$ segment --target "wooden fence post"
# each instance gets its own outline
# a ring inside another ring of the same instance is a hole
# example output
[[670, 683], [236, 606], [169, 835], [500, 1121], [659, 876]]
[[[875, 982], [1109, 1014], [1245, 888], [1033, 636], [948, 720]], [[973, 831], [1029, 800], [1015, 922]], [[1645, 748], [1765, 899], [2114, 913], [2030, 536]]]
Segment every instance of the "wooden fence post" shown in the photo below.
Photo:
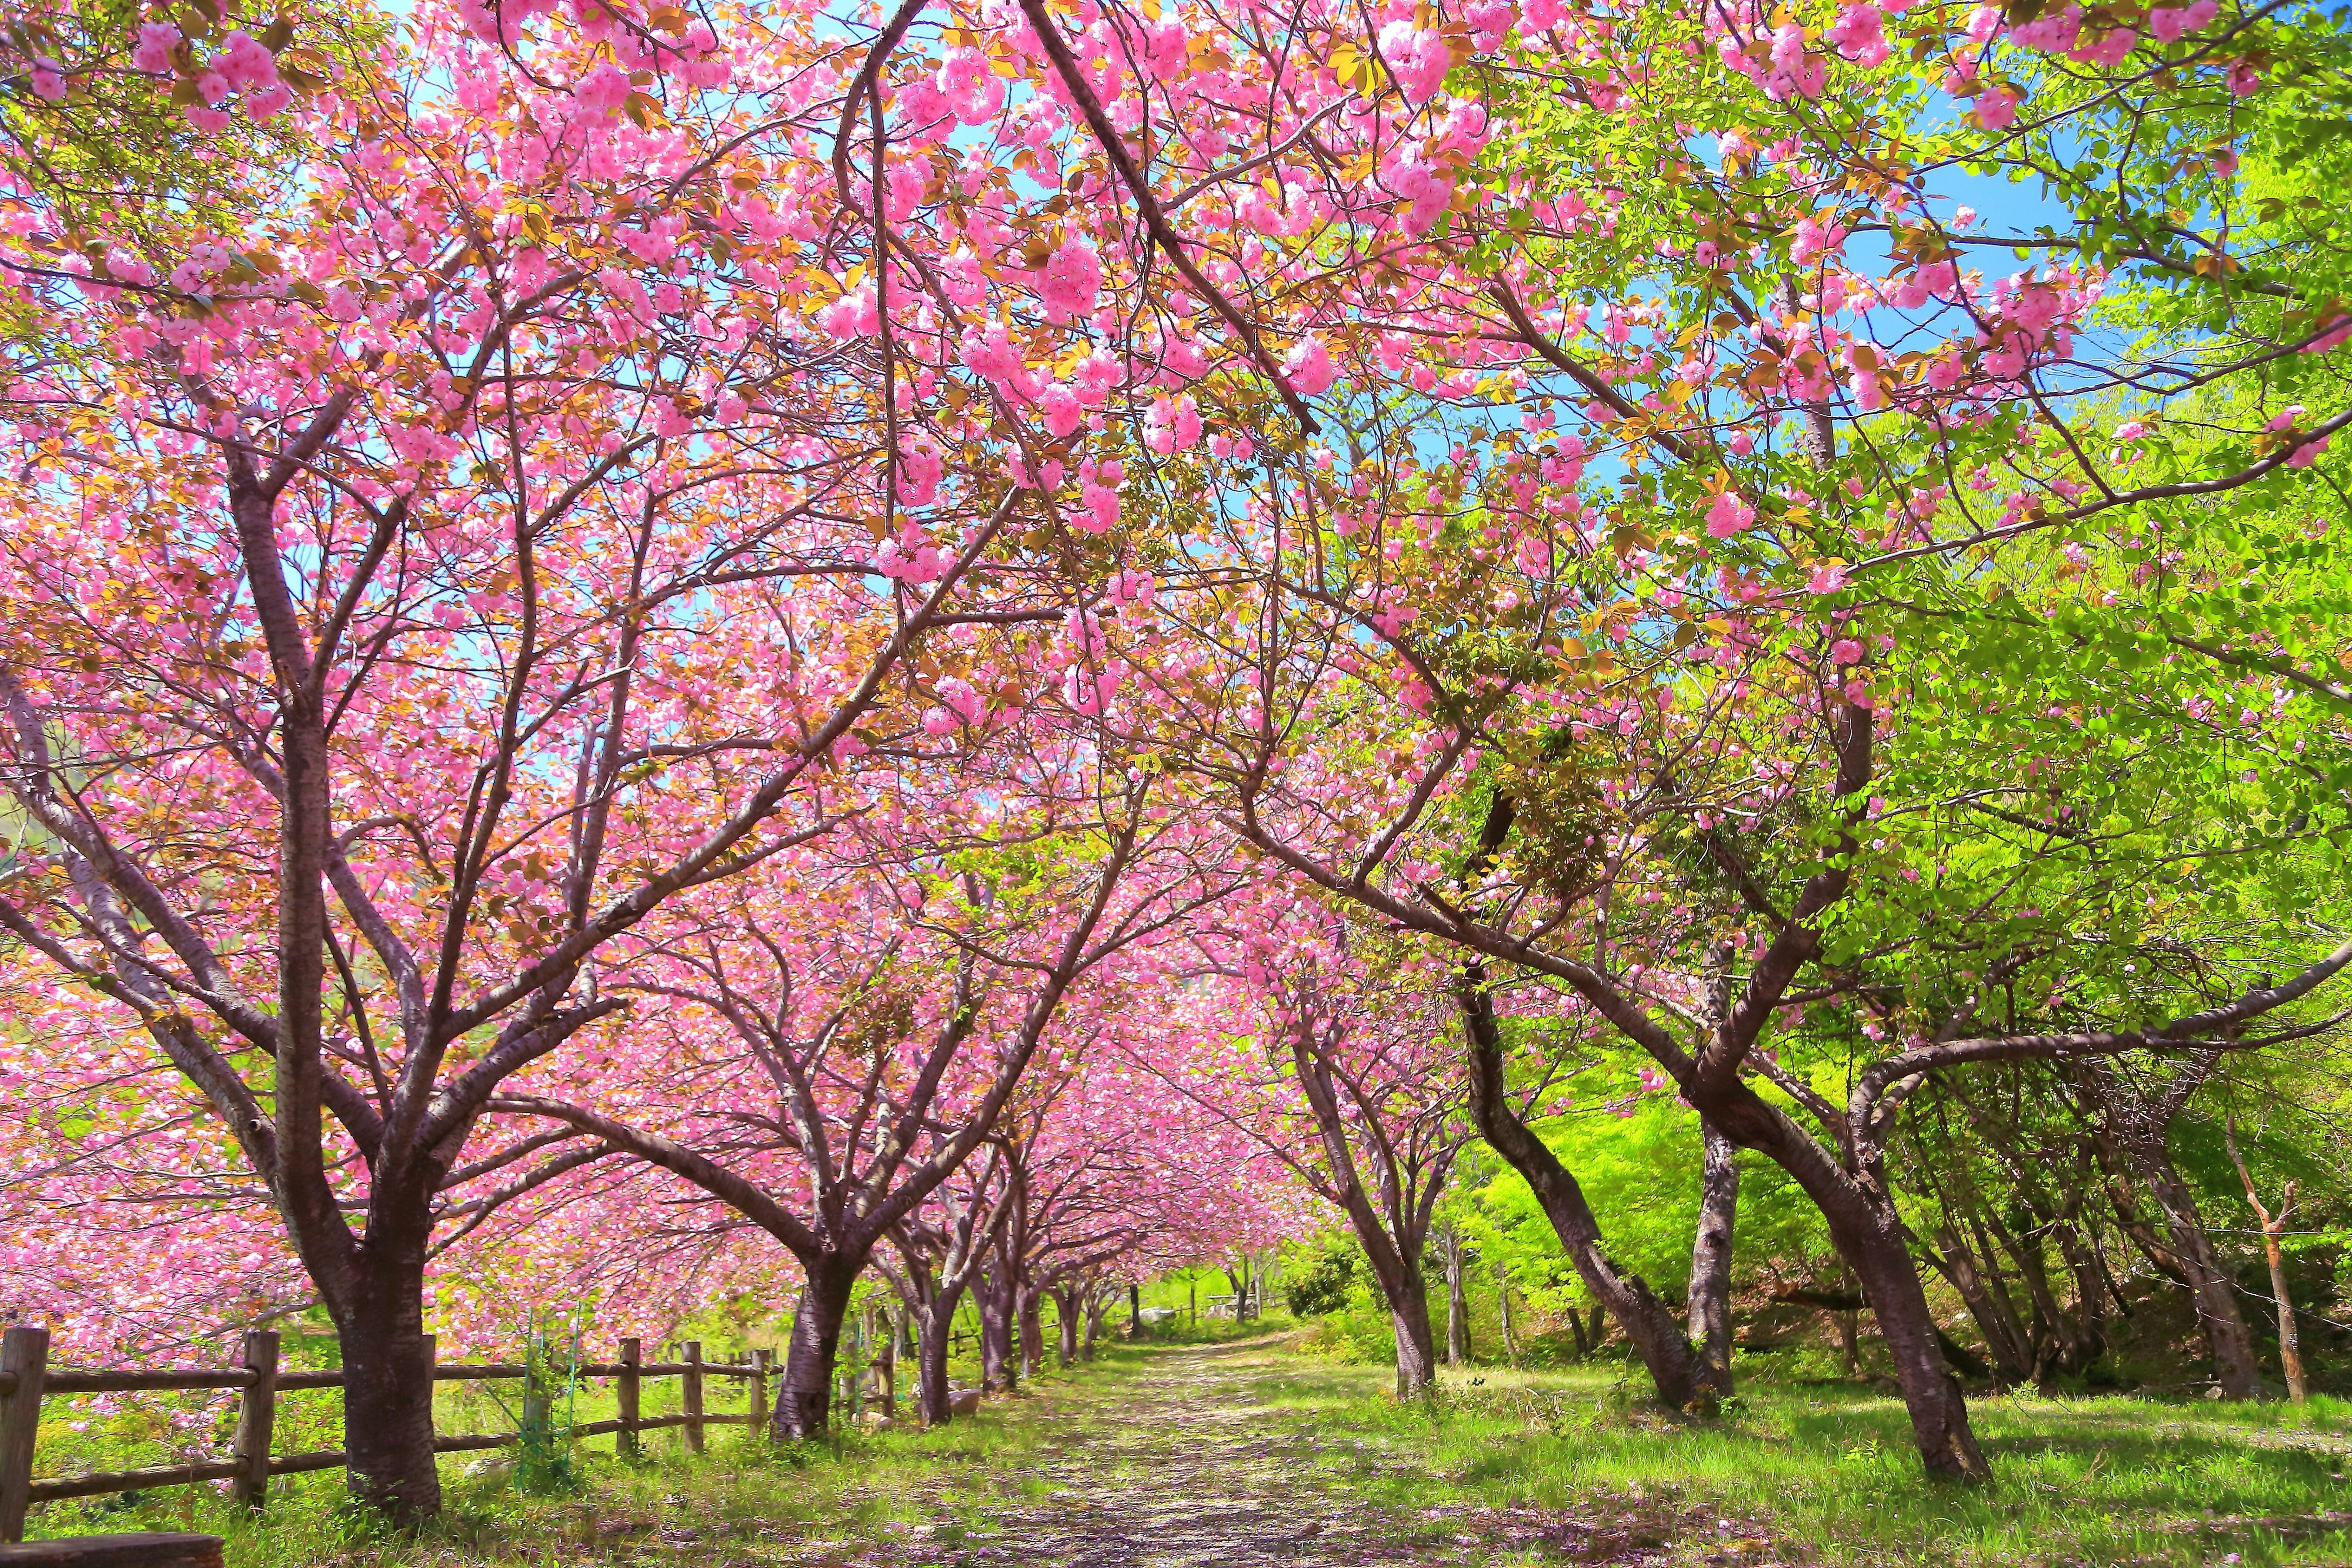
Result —
[[633, 1461], [641, 1458], [641, 1442], [638, 1427], [640, 1417], [640, 1381], [637, 1368], [641, 1360], [641, 1339], [632, 1335], [620, 1340], [619, 1361], [622, 1368], [617, 1385], [617, 1416], [622, 1425], [616, 1442], [616, 1449], [625, 1458]]
[[682, 1375], [683, 1412], [687, 1418], [684, 1430], [688, 1451], [698, 1455], [705, 1451], [703, 1390], [700, 1341], [686, 1341], [682, 1348], [686, 1370]]
[[771, 1351], [763, 1348], [753, 1351], [753, 1374], [751, 1381], [750, 1424], [754, 1440], [764, 1440], [769, 1418], [769, 1384]]
[[242, 1343], [242, 1365], [256, 1375], [254, 1384], [241, 1394], [233, 1453], [242, 1468], [232, 1485], [233, 1496], [239, 1504], [257, 1510], [264, 1505], [268, 1490], [280, 1363], [280, 1338], [276, 1331], [257, 1330], [246, 1331]]
[[0, 1338], [0, 1380], [14, 1384], [0, 1402], [0, 1542], [11, 1542], [22, 1541], [27, 1509], [49, 1337], [47, 1328], [20, 1324], [8, 1327]]

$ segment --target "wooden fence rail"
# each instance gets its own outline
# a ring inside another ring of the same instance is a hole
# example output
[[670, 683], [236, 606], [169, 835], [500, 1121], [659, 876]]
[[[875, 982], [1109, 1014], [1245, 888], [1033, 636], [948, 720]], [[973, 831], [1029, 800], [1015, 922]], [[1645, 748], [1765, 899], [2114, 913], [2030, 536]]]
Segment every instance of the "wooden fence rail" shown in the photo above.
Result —
[[[0, 1542], [21, 1542], [28, 1507], [36, 1503], [227, 1479], [237, 1500], [258, 1508], [272, 1477], [339, 1468], [347, 1461], [343, 1450], [273, 1454], [278, 1397], [288, 1392], [341, 1387], [341, 1371], [281, 1371], [278, 1334], [267, 1330], [246, 1333], [239, 1367], [151, 1371], [48, 1368], [48, 1331], [19, 1324], [0, 1334]], [[42, 1401], [58, 1396], [191, 1390], [236, 1390], [240, 1394], [231, 1454], [224, 1458], [61, 1477], [36, 1478], [33, 1468]], [[564, 1368], [564, 1376], [614, 1380], [620, 1417], [568, 1427], [569, 1440], [612, 1434], [626, 1458], [639, 1455], [643, 1433], [682, 1428], [688, 1449], [703, 1453], [706, 1427], [714, 1425], [748, 1426], [757, 1434], [767, 1425], [770, 1352], [762, 1350], [747, 1362], [705, 1362], [698, 1341], [684, 1342], [679, 1361], [646, 1362], [637, 1338], [621, 1340], [618, 1361]], [[436, 1363], [436, 1382], [530, 1380], [530, 1368], [521, 1363]], [[748, 1409], [741, 1413], [710, 1413], [704, 1409], [705, 1380], [712, 1376], [748, 1382]], [[680, 1379], [682, 1411], [676, 1415], [644, 1416], [640, 1391], [646, 1379]], [[436, 1454], [491, 1449], [519, 1444], [522, 1432], [436, 1436]], [[524, 1391], [526, 1418], [551, 1414], [551, 1389], [528, 1382]]]

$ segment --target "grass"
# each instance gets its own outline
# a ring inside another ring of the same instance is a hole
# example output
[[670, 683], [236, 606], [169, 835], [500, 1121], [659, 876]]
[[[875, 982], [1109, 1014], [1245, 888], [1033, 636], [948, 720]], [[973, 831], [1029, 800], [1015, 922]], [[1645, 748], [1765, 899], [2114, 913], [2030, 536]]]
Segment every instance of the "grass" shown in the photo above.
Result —
[[[380, 1535], [344, 1512], [340, 1473], [283, 1482], [258, 1521], [205, 1488], [159, 1491], [126, 1504], [55, 1505], [36, 1515], [37, 1534], [191, 1526], [229, 1537], [231, 1568], [551, 1568], [558, 1564], [953, 1563], [1060, 1559], [1024, 1551], [1079, 1508], [1116, 1511], [1182, 1461], [1233, 1465], [1177, 1487], [1277, 1496], [1296, 1485], [1373, 1519], [1439, 1531], [1444, 1542], [1486, 1539], [1495, 1521], [1580, 1518], [1657, 1523], [1652, 1534], [1678, 1562], [1699, 1563], [2161, 1565], [2352, 1563], [2352, 1403], [2321, 1399], [2304, 1406], [2010, 1395], [1976, 1401], [1977, 1428], [1999, 1477], [1989, 1488], [1937, 1488], [1921, 1479], [1899, 1402], [1867, 1386], [1753, 1383], [1722, 1420], [1685, 1422], [1644, 1404], [1634, 1378], [1617, 1365], [1448, 1373], [1433, 1401], [1398, 1405], [1384, 1365], [1337, 1363], [1301, 1339], [1216, 1357], [1171, 1406], [1166, 1346], [1110, 1345], [1096, 1366], [1041, 1379], [1031, 1393], [935, 1433], [901, 1429], [779, 1451], [723, 1428], [698, 1459], [660, 1434], [639, 1466], [583, 1451], [568, 1485], [530, 1493], [455, 1455], [446, 1461], [447, 1516], [418, 1535]], [[1558, 1563], [1558, 1554], [1487, 1543], [1428, 1556], [1430, 1563]], [[1193, 1344], [1239, 1332], [1223, 1322], [1171, 1334]], [[1129, 1404], [1149, 1394], [1160, 1416], [1128, 1420]], [[1237, 1540], [1234, 1563], [1261, 1560]]]
[[[274, 1481], [268, 1511], [257, 1517], [226, 1498], [226, 1484], [174, 1487], [37, 1506], [27, 1521], [30, 1539], [131, 1531], [194, 1531], [225, 1537], [228, 1568], [517, 1568], [604, 1562], [703, 1563], [748, 1560], [707, 1555], [713, 1537], [745, 1549], [790, 1539], [796, 1557], [925, 1531], [944, 1547], [990, 1536], [994, 1521], [978, 1499], [1026, 1495], [1025, 1469], [1037, 1447], [1056, 1437], [1052, 1411], [1109, 1397], [1142, 1353], [1113, 1342], [1094, 1365], [1045, 1373], [1015, 1399], [988, 1402], [980, 1415], [939, 1430], [840, 1431], [830, 1441], [780, 1448], [755, 1440], [740, 1426], [709, 1428], [705, 1456], [689, 1455], [677, 1431], [647, 1434], [641, 1461], [624, 1462], [607, 1437], [572, 1449], [567, 1481], [527, 1489], [517, 1484], [511, 1450], [443, 1456], [444, 1516], [421, 1532], [398, 1532], [351, 1511], [340, 1469]], [[138, 1396], [97, 1402], [61, 1398], [47, 1403], [36, 1471], [43, 1475], [135, 1468], [227, 1453], [234, 1399], [227, 1395]], [[446, 1384], [436, 1395], [436, 1427], [445, 1433], [513, 1431], [515, 1384]], [[307, 1393], [281, 1399], [277, 1451], [339, 1447], [341, 1426], [332, 1393]], [[1154, 1330], [1153, 1345], [1206, 1344], [1261, 1331], [1223, 1322]], [[614, 1415], [610, 1388], [593, 1383], [579, 1389], [570, 1418], [583, 1425]], [[642, 1404], [647, 1417], [680, 1409], [677, 1382], [647, 1380]], [[711, 1378], [705, 1402], [713, 1414], [743, 1408], [738, 1383]], [[979, 1382], [976, 1356], [950, 1365], [957, 1382]]]
[[1265, 1373], [1256, 1394], [1310, 1420], [1328, 1440], [1379, 1440], [1414, 1461], [1407, 1468], [1363, 1466], [1370, 1493], [1397, 1505], [1572, 1508], [1597, 1491], [1643, 1494], [1743, 1516], [1763, 1527], [1782, 1551], [1832, 1563], [2203, 1564], [2235, 1559], [2247, 1565], [2352, 1563], [2352, 1403], [2321, 1398], [2303, 1406], [2009, 1395], [1975, 1401], [1975, 1428], [1997, 1475], [1990, 1487], [1937, 1486], [1922, 1479], [1900, 1401], [1865, 1386], [1751, 1385], [1725, 1418], [1705, 1423], [1668, 1416], [1636, 1398], [1637, 1386], [1617, 1368], [1448, 1373], [1427, 1406], [1400, 1405], [1383, 1395], [1387, 1368], [1312, 1364]]

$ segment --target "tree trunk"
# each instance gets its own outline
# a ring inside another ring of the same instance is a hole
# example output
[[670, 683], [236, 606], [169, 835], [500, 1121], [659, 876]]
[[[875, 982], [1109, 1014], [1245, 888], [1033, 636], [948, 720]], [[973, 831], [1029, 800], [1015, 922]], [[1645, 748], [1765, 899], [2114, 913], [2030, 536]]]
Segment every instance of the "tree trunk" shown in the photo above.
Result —
[[1509, 1279], [1504, 1265], [1497, 1261], [1496, 1267], [1498, 1292], [1500, 1331], [1507, 1357], [1513, 1367], [1517, 1364], [1519, 1353], [1516, 1342], [1511, 1310]]
[[1079, 1352], [1081, 1360], [1091, 1363], [1094, 1358], [1106, 1302], [1099, 1291], [1090, 1289], [1086, 1293], [1084, 1307], [1085, 1312], [1084, 1335]]
[[1789, 1173], [1821, 1211], [1842, 1258], [1854, 1273], [1892, 1356], [1924, 1468], [1933, 1477], [1971, 1480], [1990, 1479], [1990, 1468], [1972, 1435], [1963, 1393], [1947, 1363], [1918, 1269], [1909, 1249], [1909, 1236], [1891, 1194], [1874, 1171], [1857, 1176], [1807, 1133], [1737, 1079], [1717, 1085], [1694, 1078], [1685, 1088], [1696, 1109], [1738, 1144], [1760, 1151]]
[[1045, 1352], [1041, 1310], [1041, 1292], [1034, 1285], [1021, 1283], [1015, 1285], [1016, 1318], [1019, 1338], [1019, 1375], [1024, 1381], [1034, 1379], [1042, 1372]]
[[437, 1514], [442, 1499], [434, 1447], [434, 1342], [423, 1329], [423, 1266], [421, 1251], [415, 1258], [365, 1259], [350, 1301], [339, 1316], [338, 1335], [342, 1359], [347, 1486], [352, 1500], [400, 1524]]
[[2000, 1268], [1999, 1252], [1979, 1210], [1971, 1200], [1962, 1211], [1988, 1286], [1990, 1304], [2006, 1324], [2026, 1377], [2033, 1374], [2037, 1358], [2034, 1336], [2017, 1310], [2013, 1295]]
[[1678, 1409], [1706, 1409], [1716, 1395], [1704, 1380], [1690, 1343], [1669, 1309], [1637, 1275], [1622, 1274], [1602, 1250], [1599, 1224], [1574, 1177], [1507, 1104], [1498, 1030], [1479, 975], [1467, 971], [1454, 990], [1471, 1042], [1470, 1103], [1480, 1134], [1529, 1184], [1588, 1291], [1620, 1324], [1643, 1361], [1662, 1402]]
[[[2071, 1373], [2084, 1370], [2105, 1348], [2100, 1325], [2103, 1314], [2095, 1269], [2086, 1276], [2078, 1225], [2084, 1194], [2092, 1190], [2089, 1148], [2077, 1146], [2078, 1169], [2070, 1182], [2064, 1173], [2053, 1173], [2049, 1153], [2031, 1154], [2018, 1146], [2007, 1117], [1992, 1114], [1973, 1097], [1957, 1096], [1980, 1139], [2010, 1178], [2012, 1201], [2021, 1205], [2032, 1223], [2015, 1235], [1993, 1215], [1990, 1225], [2017, 1265], [2034, 1309], [2035, 1332], [2026, 1342], [2037, 1379], [2045, 1378], [2052, 1363]], [[2044, 1254], [2049, 1240], [2055, 1240], [2078, 1288], [2074, 1311], [2063, 1308], [2051, 1284]], [[1964, 1196], [1990, 1269], [1997, 1275], [1990, 1248], [1981, 1243], [1985, 1226], [1975, 1218], [1976, 1204]], [[2055, 1173], [2061, 1195], [2053, 1198], [2047, 1177]]]
[[1703, 1165], [1702, 1201], [1694, 1246], [1688, 1304], [1688, 1337], [1697, 1348], [1696, 1357], [1703, 1387], [1717, 1398], [1727, 1397], [1733, 1391], [1733, 1335], [1730, 1309], [1730, 1293], [1738, 1183], [1736, 1145], [1702, 1117]]
[[2068, 1346], [2064, 1366], [2069, 1373], [2079, 1373], [2085, 1372], [2105, 1352], [2105, 1323], [2106, 1317], [2103, 1275], [2086, 1236], [2086, 1228], [2071, 1218], [2061, 1218], [2053, 1231], [2068, 1271], [2076, 1285], [2075, 1310], [2064, 1321], [2064, 1332]]
[[1933, 1259], [1958, 1294], [1983, 1334], [2002, 1384], [2023, 1382], [2032, 1373], [2032, 1358], [2021, 1330], [1995, 1278], [1988, 1279], [1962, 1237], [1947, 1216], [1938, 1233], [1940, 1251]]
[[[2156, 1203], [2170, 1242], [2171, 1269], [2190, 1292], [2221, 1389], [2229, 1398], [2259, 1398], [2262, 1385], [2250, 1334], [2235, 1301], [2234, 1284], [2216, 1261], [2193, 1196], [2172, 1165], [2168, 1144], [2169, 1125], [2221, 1057], [2219, 1049], [2206, 1049], [2185, 1060], [2173, 1085], [2160, 1096], [2137, 1095], [2101, 1065], [2084, 1063], [2082, 1084], [2105, 1114], [2106, 1127], [2094, 1135], [2093, 1145], [2112, 1173], [2136, 1175]], [[2120, 1198], [2116, 1205], [2126, 1229], [2162, 1268], [2164, 1258], [2142, 1227], [2135, 1229]]]
[[1994, 1214], [1985, 1215], [1985, 1226], [2011, 1258], [2025, 1286], [2034, 1314], [2033, 1335], [2037, 1381], [2045, 1381], [2052, 1363], [2065, 1364], [2074, 1359], [2070, 1319], [2059, 1305], [2050, 1285], [2042, 1243], [2038, 1236], [2018, 1237]]
[[1130, 1310], [1129, 1328], [1129, 1336], [1131, 1341], [1140, 1339], [1142, 1326], [1140, 1316], [1139, 1284], [1131, 1280], [1129, 1287], [1129, 1300]]
[[786, 1358], [776, 1394], [770, 1434], [777, 1442], [823, 1438], [828, 1426], [840, 1336], [855, 1281], [865, 1259], [853, 1261], [837, 1256], [824, 1256], [803, 1262], [806, 1281], [795, 1311]]
[[1421, 1397], [1430, 1392], [1434, 1381], [1436, 1360], [1429, 1317], [1426, 1289], [1416, 1268], [1409, 1268], [1401, 1289], [1391, 1293], [1390, 1301], [1395, 1334], [1397, 1397], [1402, 1401]]
[[876, 1389], [883, 1415], [895, 1421], [898, 1412], [897, 1389], [899, 1342], [902, 1337], [897, 1310], [888, 1310], [883, 1315], [880, 1344], [872, 1363], [876, 1377]]
[[1053, 1292], [1057, 1312], [1057, 1352], [1059, 1366], [1066, 1371], [1077, 1360], [1077, 1329], [1078, 1290], [1069, 1288], [1061, 1288]]
[[992, 1273], [975, 1282], [973, 1297], [979, 1318], [979, 1332], [983, 1389], [992, 1392], [1003, 1392], [1013, 1388], [1013, 1310], [1011, 1283]]
[[1472, 1357], [1461, 1240], [1458, 1230], [1449, 1225], [1444, 1233], [1447, 1298], [1446, 1365], [1467, 1366]]
[[[2298, 1405], [2308, 1401], [2308, 1390], [2281, 1240], [2284, 1211], [2278, 1219], [2263, 1215], [2264, 1248], [2277, 1315], [2282, 1372], [2290, 1400]], [[2294, 1183], [2290, 1183], [2287, 1189], [2291, 1200]]]
[[919, 1419], [928, 1427], [945, 1424], [953, 1417], [949, 1396], [949, 1363], [956, 1306], [954, 1300], [942, 1298], [919, 1321], [915, 1394]]
[[2277, 1317], [2282, 1372], [2291, 1401], [2300, 1404], [2307, 1402], [2308, 1393], [2281, 1239], [2289, 1215], [2294, 1205], [2295, 1181], [2286, 1182], [2279, 1206], [2274, 1212], [2263, 1202], [2249, 1167], [2237, 1146], [2233, 1117], [2225, 1123], [2225, 1143], [2262, 1229], [2265, 1256]]
[[2260, 1399], [2260, 1372], [2251, 1335], [2235, 1300], [2234, 1284], [2215, 1258], [2192, 1194], [2166, 1161], [2144, 1159], [2146, 1183], [2166, 1221], [2175, 1258], [2187, 1276], [2200, 1321], [2215, 1367], [2217, 1382], [2226, 1398]]
[[1990, 1471], [1974, 1438], [1960, 1385], [1948, 1366], [1938, 1342], [1936, 1323], [1900, 1219], [1889, 1202], [1867, 1229], [1828, 1215], [1832, 1235], [1855, 1274], [1890, 1353], [1923, 1461], [1930, 1475], [1968, 1479], [1989, 1479]]

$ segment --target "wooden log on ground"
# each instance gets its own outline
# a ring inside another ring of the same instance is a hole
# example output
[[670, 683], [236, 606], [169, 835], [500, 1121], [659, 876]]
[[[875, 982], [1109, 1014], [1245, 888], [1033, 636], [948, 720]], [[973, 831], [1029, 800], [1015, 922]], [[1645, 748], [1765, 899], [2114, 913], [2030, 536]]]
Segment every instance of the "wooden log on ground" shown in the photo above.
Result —
[[224, 1544], [221, 1537], [201, 1534], [139, 1532], [72, 1537], [0, 1545], [0, 1568], [223, 1568]]

